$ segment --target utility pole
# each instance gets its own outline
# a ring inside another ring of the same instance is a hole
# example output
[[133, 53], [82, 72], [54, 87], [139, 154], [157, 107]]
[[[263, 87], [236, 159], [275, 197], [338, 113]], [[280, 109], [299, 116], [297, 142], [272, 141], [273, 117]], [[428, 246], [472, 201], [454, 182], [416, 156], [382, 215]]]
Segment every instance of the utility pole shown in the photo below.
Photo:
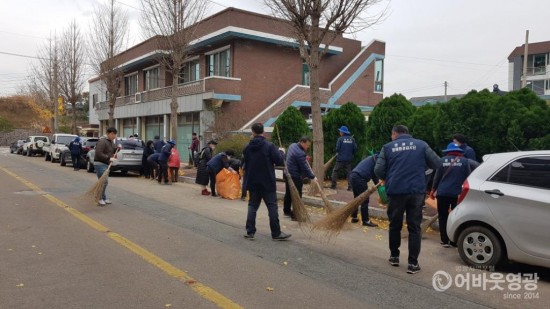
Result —
[[527, 85], [527, 73], [528, 55], [528, 44], [529, 34], [529, 30], [526, 30], [526, 36], [525, 45], [524, 56], [523, 69], [523, 73], [522, 88], [525, 88]]
[[446, 80], [444, 83], [444, 98], [445, 102], [449, 101], [447, 99], [447, 93], [448, 83]]
[[59, 106], [58, 97], [59, 97], [58, 88], [59, 83], [58, 82], [58, 54], [57, 39], [55, 34], [54, 37], [54, 53], [53, 58], [54, 56], [53, 67], [53, 87], [54, 109], [54, 133], [58, 133], [58, 110]]

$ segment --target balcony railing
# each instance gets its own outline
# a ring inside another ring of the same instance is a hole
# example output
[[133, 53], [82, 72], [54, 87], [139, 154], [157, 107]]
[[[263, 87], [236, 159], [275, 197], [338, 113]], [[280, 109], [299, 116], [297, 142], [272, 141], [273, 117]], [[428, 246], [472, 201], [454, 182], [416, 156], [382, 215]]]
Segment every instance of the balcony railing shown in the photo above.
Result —
[[[177, 90], [177, 95], [178, 97], [201, 93], [212, 91], [213, 92], [227, 94], [241, 94], [241, 80], [238, 78], [212, 76], [207, 78], [182, 84], [178, 85]], [[121, 106], [161, 100], [170, 98], [172, 94], [172, 86], [156, 89], [117, 98], [115, 106]], [[109, 105], [109, 102], [101, 102], [96, 104], [96, 109], [107, 109]]]
[[549, 66], [540, 66], [538, 67], [528, 67], [527, 70], [527, 76], [533, 76], [542, 75], [546, 75], [550, 70]]

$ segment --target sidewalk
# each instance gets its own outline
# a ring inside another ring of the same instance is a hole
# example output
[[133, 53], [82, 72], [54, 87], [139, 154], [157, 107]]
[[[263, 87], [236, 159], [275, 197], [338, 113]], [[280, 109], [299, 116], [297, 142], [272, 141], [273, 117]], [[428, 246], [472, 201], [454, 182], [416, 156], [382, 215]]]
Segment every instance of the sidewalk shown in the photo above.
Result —
[[[323, 185], [325, 193], [332, 204], [338, 208], [345, 206], [348, 203], [353, 200], [353, 194], [351, 191], [347, 191], [347, 184], [345, 180], [339, 181], [336, 189], [330, 189], [330, 180], [323, 181]], [[369, 215], [376, 218], [387, 219], [387, 206], [379, 203], [379, 198], [377, 192], [370, 196], [369, 207]], [[322, 208], [324, 205], [321, 198], [306, 195], [309, 190], [309, 185], [305, 184], [303, 188], [303, 200], [306, 205], [316, 207]], [[183, 182], [195, 184], [196, 170], [195, 168], [189, 169], [184, 165], [180, 170], [180, 178]], [[278, 181], [277, 184], [277, 190], [278, 198], [282, 200], [285, 193], [285, 183]], [[426, 207], [423, 210], [424, 219], [434, 216], [437, 212], [436, 208]], [[435, 223], [432, 227], [437, 227], [437, 223]], [[183, 176], [181, 175], [183, 171]]]

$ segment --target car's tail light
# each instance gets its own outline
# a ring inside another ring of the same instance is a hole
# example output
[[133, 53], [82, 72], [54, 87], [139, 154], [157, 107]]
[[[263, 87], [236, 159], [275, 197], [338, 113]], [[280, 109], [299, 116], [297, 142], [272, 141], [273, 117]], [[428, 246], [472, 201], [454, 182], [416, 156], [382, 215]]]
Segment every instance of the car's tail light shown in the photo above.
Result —
[[90, 150], [90, 147], [84, 147], [83, 150], [87, 152], [88, 151]]
[[468, 193], [470, 188], [469, 189], [469, 184], [468, 180], [465, 180], [462, 186], [462, 191], [458, 198], [457, 205], [461, 203], [464, 199]]

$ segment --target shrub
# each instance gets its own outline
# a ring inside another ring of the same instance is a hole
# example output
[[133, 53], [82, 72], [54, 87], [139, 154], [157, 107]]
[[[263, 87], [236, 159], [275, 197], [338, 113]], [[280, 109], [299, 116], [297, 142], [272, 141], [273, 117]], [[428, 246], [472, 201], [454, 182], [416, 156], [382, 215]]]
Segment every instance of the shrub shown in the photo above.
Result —
[[306, 121], [303, 116], [297, 108], [290, 106], [279, 116], [274, 125], [279, 130], [274, 129], [272, 136], [272, 142], [279, 146], [279, 133], [281, 138], [282, 147], [288, 148], [289, 145], [298, 141], [303, 135], [307, 135], [309, 133], [309, 129]]
[[223, 152], [229, 150], [236, 152], [234, 157], [238, 159], [242, 159], [242, 154], [245, 146], [249, 143], [250, 139], [250, 135], [242, 134], [233, 134], [235, 135], [230, 135], [223, 139], [218, 141], [218, 144], [215, 151], [217, 153]]

